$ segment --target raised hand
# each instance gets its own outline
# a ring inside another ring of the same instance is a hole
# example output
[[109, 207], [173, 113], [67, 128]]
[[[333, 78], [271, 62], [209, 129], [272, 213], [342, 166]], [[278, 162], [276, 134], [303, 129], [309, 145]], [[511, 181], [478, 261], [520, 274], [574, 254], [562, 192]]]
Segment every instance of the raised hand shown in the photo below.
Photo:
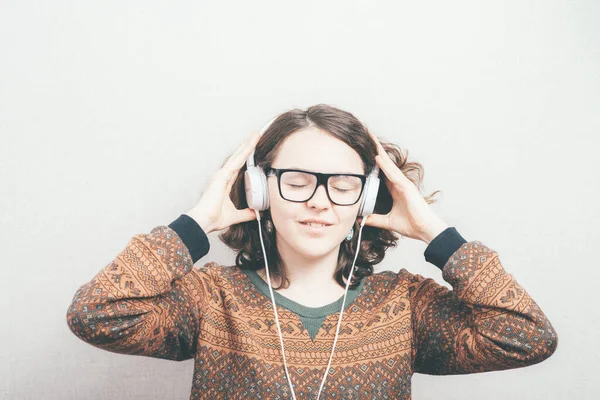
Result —
[[229, 197], [231, 190], [240, 169], [244, 165], [260, 138], [260, 132], [253, 132], [244, 143], [242, 143], [230, 158], [226, 162], [221, 169], [212, 176], [197, 205], [186, 214], [195, 219], [205, 232], [207, 233], [224, 229], [232, 225], [256, 219], [255, 211], [249, 208], [241, 210], [237, 209]]
[[378, 154], [376, 158], [377, 165], [385, 173], [385, 183], [393, 199], [393, 205], [391, 210], [387, 215], [373, 214], [368, 216], [365, 225], [391, 230], [403, 236], [423, 241], [428, 243], [449, 226], [443, 220], [436, 215], [421, 194], [417, 186], [407, 178], [389, 156], [375, 135], [369, 132], [377, 146]]

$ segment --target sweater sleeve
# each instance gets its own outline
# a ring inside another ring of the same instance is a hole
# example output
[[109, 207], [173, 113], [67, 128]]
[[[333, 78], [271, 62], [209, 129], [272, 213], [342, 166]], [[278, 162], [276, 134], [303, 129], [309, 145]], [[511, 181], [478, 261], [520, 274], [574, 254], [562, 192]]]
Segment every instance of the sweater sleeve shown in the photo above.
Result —
[[452, 286], [452, 290], [418, 274], [410, 274], [409, 293], [412, 312], [413, 345], [412, 358], [414, 371], [422, 374], [439, 375], [464, 374], [518, 368], [538, 363], [553, 355], [558, 343], [557, 334], [550, 322], [536, 303], [512, 275], [505, 271], [496, 252], [478, 241], [465, 241], [454, 228], [448, 228], [431, 242], [426, 250], [426, 259], [441, 268], [443, 279]]
[[112, 352], [180, 361], [192, 358], [195, 354], [199, 325], [211, 280], [204, 268], [196, 269], [191, 274], [194, 262], [209, 252], [210, 247], [207, 236], [193, 219], [183, 214], [168, 226], [156, 226], [150, 233], [135, 235], [121, 252], [90, 281], [78, 288], [68, 309], [66, 317], [69, 328], [77, 337], [94, 346]]

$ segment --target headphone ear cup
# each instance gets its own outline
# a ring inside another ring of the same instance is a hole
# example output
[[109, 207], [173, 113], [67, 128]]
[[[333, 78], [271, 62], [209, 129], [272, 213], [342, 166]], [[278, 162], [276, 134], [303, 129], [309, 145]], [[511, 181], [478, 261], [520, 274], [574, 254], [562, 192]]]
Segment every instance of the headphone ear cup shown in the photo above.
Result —
[[263, 168], [257, 167], [258, 169], [261, 180], [261, 192], [263, 196], [263, 206], [261, 210], [262, 211], [266, 210], [270, 208], [269, 193], [267, 179], [266, 175], [262, 169]]
[[364, 194], [363, 199], [360, 206], [358, 216], [365, 216], [373, 214], [379, 189], [380, 181], [379, 177], [377, 172], [373, 171], [367, 178], [365, 185]]
[[269, 208], [269, 201], [267, 181], [264, 172], [259, 167], [251, 166], [245, 172], [244, 181], [246, 200], [249, 208], [259, 211], [263, 211]]

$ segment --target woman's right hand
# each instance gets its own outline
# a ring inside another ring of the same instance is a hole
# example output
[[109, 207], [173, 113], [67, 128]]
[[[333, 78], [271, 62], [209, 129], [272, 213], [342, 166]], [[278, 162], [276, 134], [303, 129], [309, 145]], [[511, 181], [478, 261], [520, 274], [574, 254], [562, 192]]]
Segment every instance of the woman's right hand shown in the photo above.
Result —
[[234, 205], [229, 196], [233, 185], [240, 170], [247, 160], [260, 138], [260, 132], [253, 132], [249, 137], [235, 152], [226, 162], [221, 169], [216, 172], [211, 178], [203, 193], [197, 205], [185, 214], [191, 217], [199, 224], [206, 234], [210, 232], [224, 229], [232, 225], [247, 221], [256, 220], [255, 210], [248, 208], [239, 211]]

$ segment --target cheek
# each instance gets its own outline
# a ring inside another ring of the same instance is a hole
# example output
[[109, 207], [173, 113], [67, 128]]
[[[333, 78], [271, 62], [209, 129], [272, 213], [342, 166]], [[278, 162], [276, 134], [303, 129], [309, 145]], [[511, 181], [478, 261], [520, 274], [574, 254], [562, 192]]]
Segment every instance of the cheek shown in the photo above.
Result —
[[270, 207], [274, 205], [276, 205], [280, 204], [285, 201], [282, 197], [281, 199], [279, 192], [277, 184], [274, 177], [268, 181], [269, 197], [269, 201]]
[[290, 232], [290, 230], [296, 229], [295, 225], [300, 213], [298, 205], [301, 203], [296, 203], [288, 202], [280, 198], [277, 194], [276, 198], [270, 197], [270, 205], [269, 209], [272, 220], [278, 231]]
[[[306, 203], [299, 203], [289, 202], [280, 197], [277, 185], [274, 178], [268, 181], [269, 190], [270, 212], [273, 222], [277, 227], [278, 231], [289, 233], [292, 235], [297, 235], [301, 228], [296, 221], [305, 215], [310, 213], [310, 210], [307, 211]], [[334, 206], [333, 212], [336, 216], [337, 224], [331, 230], [331, 237], [342, 238], [343, 240], [356, 221], [360, 204], [358, 203], [352, 207]]]
[[356, 221], [358, 217], [359, 206], [355, 205], [350, 207], [340, 207], [343, 209], [338, 209], [337, 215], [338, 215], [341, 226], [345, 226], [348, 230], [353, 226]]

